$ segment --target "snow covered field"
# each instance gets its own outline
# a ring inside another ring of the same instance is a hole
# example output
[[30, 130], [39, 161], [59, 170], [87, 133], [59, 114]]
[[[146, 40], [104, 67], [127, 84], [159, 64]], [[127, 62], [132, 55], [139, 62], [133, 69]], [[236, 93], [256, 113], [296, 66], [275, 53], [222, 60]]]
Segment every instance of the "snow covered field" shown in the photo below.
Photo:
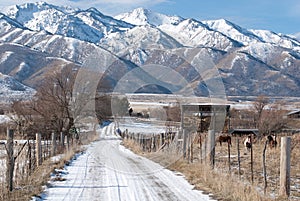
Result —
[[74, 200], [121, 201], [164, 201], [176, 200], [183, 201], [202, 201], [211, 200], [208, 196], [197, 190], [193, 190], [193, 186], [188, 183], [182, 175], [168, 170], [154, 162], [140, 156], [136, 155], [121, 145], [121, 140], [113, 134], [114, 125], [113, 123], [99, 131], [100, 139], [90, 145], [84, 153], [80, 155], [68, 166], [63, 170], [58, 171], [58, 175], [53, 175], [52, 178], [58, 177], [62, 177], [64, 181], [51, 181], [51, 187], [47, 188], [40, 198], [33, 198], [33, 200]]

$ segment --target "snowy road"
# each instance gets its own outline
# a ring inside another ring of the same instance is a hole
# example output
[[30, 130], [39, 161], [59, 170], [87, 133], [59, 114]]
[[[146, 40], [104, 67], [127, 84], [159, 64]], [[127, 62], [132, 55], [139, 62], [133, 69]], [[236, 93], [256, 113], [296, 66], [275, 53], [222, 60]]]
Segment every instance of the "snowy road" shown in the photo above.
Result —
[[211, 200], [208, 196], [201, 193], [200, 191], [192, 190], [194, 188], [181, 176], [176, 174], [145, 158], [139, 156], [126, 149], [120, 143], [122, 141], [113, 135], [113, 124], [101, 130], [100, 140], [93, 143], [89, 146], [85, 153], [81, 155], [68, 166], [66, 170], [65, 181], [53, 182], [52, 187], [46, 189], [43, 200], [67, 200], [106, 201], [184, 201], [202, 201]]

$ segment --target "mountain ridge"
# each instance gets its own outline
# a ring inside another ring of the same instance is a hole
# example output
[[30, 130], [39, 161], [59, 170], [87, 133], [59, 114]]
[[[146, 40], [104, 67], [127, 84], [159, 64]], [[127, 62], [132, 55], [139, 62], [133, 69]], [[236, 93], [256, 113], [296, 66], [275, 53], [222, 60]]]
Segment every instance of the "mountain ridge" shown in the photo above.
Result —
[[[32, 87], [36, 86], [35, 81], [27, 81], [35, 76], [34, 80], [42, 80], [36, 77], [38, 71], [42, 71], [44, 76], [52, 68], [53, 64], [47, 62], [49, 57], [53, 58], [55, 65], [62, 66], [68, 63], [80, 67], [88, 57], [90, 53], [96, 50], [107, 51], [124, 63], [121, 70], [116, 69], [112, 70], [118, 78], [114, 80], [113, 76], [109, 77], [112, 89], [115, 83], [127, 72], [134, 68], [149, 64], [156, 64], [169, 66], [190, 82], [198, 96], [207, 95], [208, 91], [202, 91], [206, 88], [201, 76], [192, 75], [196, 72], [192, 65], [179, 62], [178, 52], [189, 52], [193, 49], [205, 52], [210, 58], [212, 63], [218, 70], [225, 87], [226, 94], [230, 96], [249, 95], [276, 95], [291, 96], [300, 94], [300, 83], [296, 80], [300, 78], [300, 43], [296, 38], [266, 30], [252, 30], [241, 27], [225, 19], [201, 21], [190, 18], [185, 19], [179, 16], [169, 16], [146, 9], [140, 8], [114, 17], [105, 15], [95, 8], [91, 8], [84, 10], [77, 8], [55, 6], [44, 2], [39, 2], [12, 6], [5, 9], [0, 16], [0, 44], [9, 46], [10, 50], [3, 49], [0, 53], [0, 72], [12, 76], [18, 80], [28, 84]], [[18, 52], [20, 48], [25, 51], [24, 55], [32, 56], [31, 60], [20, 56], [18, 60], [18, 64], [14, 64]], [[32, 59], [38, 59], [45, 62], [44, 66], [39, 66], [39, 62], [34, 62]], [[193, 59], [185, 61], [192, 63]], [[18, 72], [18, 68], [25, 69]]]

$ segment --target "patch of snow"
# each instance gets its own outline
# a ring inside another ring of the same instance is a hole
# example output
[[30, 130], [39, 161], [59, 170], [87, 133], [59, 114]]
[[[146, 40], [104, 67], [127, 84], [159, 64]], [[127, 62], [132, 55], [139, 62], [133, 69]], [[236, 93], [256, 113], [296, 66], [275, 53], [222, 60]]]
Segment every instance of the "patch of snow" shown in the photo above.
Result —
[[8, 60], [10, 56], [14, 54], [14, 53], [10, 51], [6, 51], [6, 52], [0, 55], [0, 64], [3, 63]]
[[9, 122], [10, 121], [12, 120], [6, 115], [0, 115], [0, 124]]

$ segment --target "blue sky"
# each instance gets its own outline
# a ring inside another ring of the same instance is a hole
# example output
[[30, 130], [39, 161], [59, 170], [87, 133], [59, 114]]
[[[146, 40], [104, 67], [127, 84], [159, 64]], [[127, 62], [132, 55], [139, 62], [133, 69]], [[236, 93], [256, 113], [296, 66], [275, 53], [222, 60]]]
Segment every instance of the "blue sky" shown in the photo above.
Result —
[[[300, 33], [300, 0], [48, 0], [50, 1], [44, 0], [48, 3], [58, 5], [68, 5], [84, 9], [93, 6], [105, 14], [111, 15], [115, 15], [119, 13], [126, 12], [138, 7], [142, 7], [150, 9], [153, 11], [171, 15], [178, 15], [187, 18], [194, 18], [198, 20], [207, 20], [224, 18], [245, 28], [252, 29], [265, 29], [280, 33], [289, 34]], [[12, 0], [8, 1], [4, 0], [0, 2], [0, 7], [16, 4], [21, 4], [27, 2], [37, 2], [30, 0]]]

